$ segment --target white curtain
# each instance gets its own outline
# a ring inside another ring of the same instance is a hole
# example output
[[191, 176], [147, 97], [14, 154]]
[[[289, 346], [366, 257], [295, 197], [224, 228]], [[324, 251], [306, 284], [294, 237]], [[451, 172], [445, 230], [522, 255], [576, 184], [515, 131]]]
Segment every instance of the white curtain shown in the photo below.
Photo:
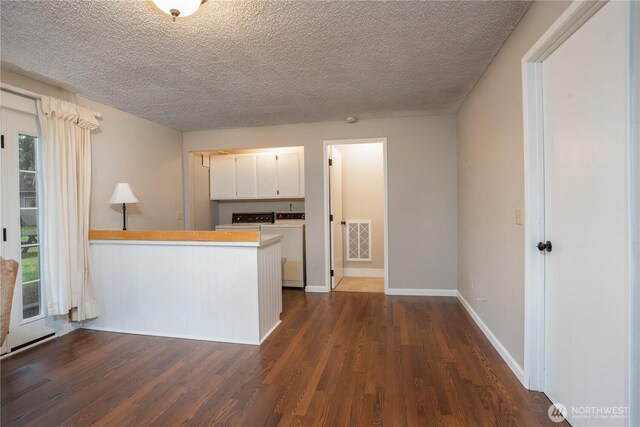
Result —
[[92, 281], [90, 248], [88, 238], [91, 183], [91, 130], [98, 128], [99, 124], [89, 110], [68, 102], [44, 96], [37, 104], [42, 136], [42, 160], [44, 219], [42, 226], [42, 273], [48, 301], [48, 311], [50, 315], [70, 315], [74, 322], [97, 317], [98, 313]]

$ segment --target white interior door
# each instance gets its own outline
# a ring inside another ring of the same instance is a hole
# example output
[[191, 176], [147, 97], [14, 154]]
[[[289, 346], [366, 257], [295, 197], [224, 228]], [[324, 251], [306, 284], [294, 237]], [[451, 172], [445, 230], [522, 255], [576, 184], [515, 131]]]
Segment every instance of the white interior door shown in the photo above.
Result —
[[[6, 238], [2, 242], [2, 255], [6, 258], [17, 260], [20, 265], [14, 293], [9, 332], [2, 352], [13, 350], [53, 333], [55, 329], [46, 324], [47, 313], [41, 277], [40, 249], [41, 199], [41, 191], [39, 131], [35, 114], [35, 103], [10, 94], [3, 93], [1, 116], [4, 147], [1, 151], [1, 176], [2, 226], [6, 231]], [[5, 108], [7, 104], [30, 111], [22, 111]], [[16, 105], [11, 101], [18, 101]]]
[[342, 154], [334, 147], [330, 147], [331, 162], [329, 170], [330, 212], [334, 220], [330, 222], [331, 244], [331, 267], [333, 274], [331, 283], [333, 289], [337, 286], [344, 276], [344, 256], [343, 227], [342, 174]]
[[628, 95], [629, 2], [608, 2], [543, 62], [545, 193], [545, 239], [552, 242], [552, 251], [540, 253], [545, 257], [545, 392], [553, 402], [562, 404], [568, 409], [568, 420], [573, 426], [592, 425], [626, 425], [627, 419], [573, 412], [582, 408], [613, 408], [628, 407], [628, 236], [626, 159]]

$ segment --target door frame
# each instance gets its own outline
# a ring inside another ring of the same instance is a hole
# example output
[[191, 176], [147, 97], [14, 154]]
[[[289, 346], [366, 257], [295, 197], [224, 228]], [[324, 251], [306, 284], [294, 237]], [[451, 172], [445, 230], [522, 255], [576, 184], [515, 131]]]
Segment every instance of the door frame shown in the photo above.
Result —
[[[20, 327], [42, 329], [46, 329], [47, 333], [31, 341], [19, 344], [13, 348], [9, 348], [11, 333], [7, 338], [1, 349], [6, 351], [2, 356], [3, 358], [56, 337], [60, 329], [58, 323], [48, 314], [47, 299], [46, 295], [48, 291], [42, 273], [42, 265], [40, 263], [40, 296], [41, 314], [30, 318], [17, 320], [13, 318], [14, 310], [22, 308], [22, 288], [17, 286], [23, 284], [20, 276], [16, 279], [16, 286], [14, 290], [14, 304], [12, 308], [10, 332], [16, 332], [16, 328]], [[2, 89], [3, 102], [0, 106], [4, 116], [5, 112], [34, 120], [38, 141], [38, 151], [42, 151], [42, 132], [36, 109], [36, 101], [33, 97], [22, 94], [11, 87], [7, 88], [3, 83]], [[8, 149], [6, 146], [0, 154], [0, 198], [5, 197], [4, 193], [8, 191], [5, 172], [8, 166]], [[38, 222], [42, 228], [44, 216], [42, 186], [42, 158], [38, 155], [36, 162], [39, 173], [37, 185], [40, 189], [38, 200]], [[20, 219], [20, 202], [18, 205], [13, 207], [9, 205], [0, 209], [0, 219], [4, 227], [7, 220], [17, 215], [16, 219]], [[5, 256], [11, 252], [8, 248], [11, 243], [2, 241], [0, 245], [0, 255]], [[39, 250], [42, 254], [43, 246], [43, 236], [41, 227], [39, 241]], [[18, 248], [17, 259], [21, 264], [17, 275], [22, 273], [23, 264], [20, 258], [20, 248]], [[14, 128], [18, 133], [33, 134], [30, 131], [18, 128]], [[2, 134], [7, 137], [6, 123], [3, 123]], [[16, 300], [20, 301], [20, 308], [15, 304]], [[18, 172], [18, 168], [12, 172]], [[39, 326], [34, 324], [40, 322]]]
[[331, 266], [331, 247], [330, 224], [329, 217], [330, 213], [329, 194], [329, 168], [328, 164], [329, 158], [328, 147], [334, 145], [363, 144], [382, 143], [383, 154], [384, 194], [384, 228], [383, 232], [384, 236], [384, 293], [388, 294], [389, 285], [388, 238], [388, 184], [387, 161], [387, 137], [380, 137], [378, 138], [344, 139], [340, 140], [323, 140], [323, 164], [324, 218], [323, 222], [324, 226], [325, 254], [325, 279], [324, 292], [331, 292], [331, 277], [329, 273]]
[[[528, 389], [543, 391], [545, 387], [545, 300], [544, 261], [535, 245], [544, 239], [544, 166], [542, 64], [547, 57], [596, 13], [609, 0], [597, 1], [574, 1], [522, 58], [525, 200], [525, 323], [524, 346], [524, 384]], [[639, 159], [640, 133], [638, 117], [640, 100], [639, 61], [635, 46], [640, 46], [639, 29], [640, 6], [631, 2], [629, 83], [630, 87], [628, 110], [628, 172], [629, 262], [629, 293], [630, 297], [629, 316], [629, 364], [631, 377], [629, 395], [629, 423], [635, 426], [640, 420], [638, 410], [638, 389], [640, 382], [638, 375], [639, 351], [637, 334], [640, 329], [638, 315], [638, 301], [640, 281], [638, 245], [640, 241], [640, 209], [638, 197], [640, 190]]]
[[[340, 207], [343, 208], [343, 191], [344, 187], [343, 182], [342, 152], [332, 145], [327, 147], [327, 153], [330, 163], [328, 170], [329, 208], [329, 218], [334, 220], [329, 220], [330, 238], [330, 271], [334, 273], [329, 278], [332, 291], [337, 287], [344, 277], [345, 264], [346, 260], [345, 252], [346, 246], [345, 241], [346, 235], [345, 228], [341, 225], [346, 223], [343, 210], [340, 215], [336, 215], [335, 207], [334, 207], [336, 200], [340, 200]], [[337, 278], [338, 269], [336, 264], [339, 259], [336, 255], [338, 243], [336, 237], [338, 230], [341, 236], [340, 242], [342, 246], [340, 253], [342, 258], [341, 263], [341, 270], [342, 277]], [[340, 197], [336, 198], [336, 190], [335, 185], [338, 169], [340, 177]]]

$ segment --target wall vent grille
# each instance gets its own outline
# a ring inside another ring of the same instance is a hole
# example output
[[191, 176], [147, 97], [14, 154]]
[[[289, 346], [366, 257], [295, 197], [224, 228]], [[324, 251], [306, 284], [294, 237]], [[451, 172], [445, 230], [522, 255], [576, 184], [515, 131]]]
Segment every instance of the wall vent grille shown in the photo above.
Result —
[[347, 254], [347, 261], [371, 261], [371, 243], [372, 239], [371, 234], [371, 220], [346, 220]]

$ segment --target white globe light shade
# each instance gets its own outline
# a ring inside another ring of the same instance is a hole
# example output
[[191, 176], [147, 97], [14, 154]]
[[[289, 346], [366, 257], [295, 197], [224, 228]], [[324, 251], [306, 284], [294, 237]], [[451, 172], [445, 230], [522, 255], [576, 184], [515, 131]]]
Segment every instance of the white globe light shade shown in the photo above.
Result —
[[191, 15], [197, 11], [203, 0], [152, 0], [155, 5], [161, 10], [165, 13], [169, 15], [173, 15], [171, 11], [176, 9], [179, 13], [178, 17], [183, 17]]

